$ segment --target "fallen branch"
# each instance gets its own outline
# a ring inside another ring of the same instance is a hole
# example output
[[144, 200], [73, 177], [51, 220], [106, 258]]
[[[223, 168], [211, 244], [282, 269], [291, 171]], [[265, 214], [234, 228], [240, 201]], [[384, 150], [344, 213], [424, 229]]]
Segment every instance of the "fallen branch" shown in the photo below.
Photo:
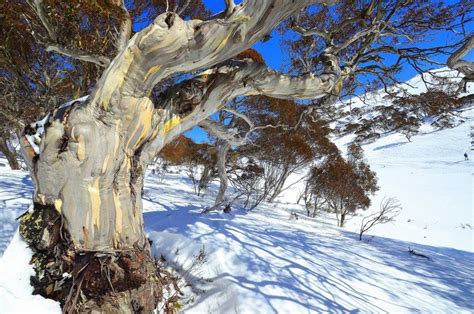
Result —
[[408, 247], [408, 252], [413, 255], [428, 259], [428, 260], [432, 260], [433, 259], [428, 256], [421, 253], [416, 252], [414, 249], [410, 249], [410, 247]]

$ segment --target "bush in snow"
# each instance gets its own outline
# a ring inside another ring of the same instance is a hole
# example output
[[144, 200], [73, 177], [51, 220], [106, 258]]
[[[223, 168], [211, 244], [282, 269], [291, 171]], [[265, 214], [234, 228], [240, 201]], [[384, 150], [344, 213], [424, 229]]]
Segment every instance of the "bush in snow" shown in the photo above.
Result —
[[359, 240], [362, 240], [362, 235], [376, 225], [383, 224], [394, 221], [395, 217], [399, 215], [401, 210], [401, 205], [396, 198], [391, 197], [386, 199], [384, 198], [380, 204], [379, 211], [371, 214], [363, 218], [360, 229], [359, 236]]
[[348, 215], [354, 214], [359, 209], [365, 210], [370, 206], [371, 202], [369, 196], [373, 194], [378, 190], [376, 174], [370, 168], [368, 164], [364, 161], [362, 148], [356, 144], [349, 145], [347, 160], [338, 155], [336, 158], [329, 158], [320, 164], [312, 168], [307, 183], [313, 202], [311, 203], [313, 212], [320, 209], [335, 213], [337, 220], [337, 225], [343, 227]]
[[163, 148], [159, 156], [165, 161], [173, 165], [184, 165], [186, 169], [186, 173], [191, 180], [196, 194], [198, 195], [207, 188], [209, 183], [217, 176], [217, 172], [216, 168], [217, 158], [216, 149], [210, 145], [205, 143], [201, 144], [197, 144], [193, 140], [181, 134], [178, 138]]

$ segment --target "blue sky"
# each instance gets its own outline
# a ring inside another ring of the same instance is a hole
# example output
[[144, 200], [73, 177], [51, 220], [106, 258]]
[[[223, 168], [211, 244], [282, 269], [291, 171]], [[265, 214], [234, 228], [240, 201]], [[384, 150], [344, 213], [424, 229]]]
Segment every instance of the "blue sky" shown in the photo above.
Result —
[[[281, 47], [281, 35], [277, 32], [272, 32], [270, 40], [263, 42], [259, 42], [253, 47], [260, 52], [265, 59], [268, 66], [278, 70], [284, 70], [285, 64], [288, 61], [286, 56]], [[426, 42], [416, 44], [420, 47], [428, 47], [441, 46], [448, 43], [452, 33], [445, 31], [447, 32], [438, 31], [436, 34], [428, 37]], [[224, 0], [202, 0], [213, 13], [217, 13], [225, 9], [225, 5]], [[207, 137], [206, 133], [198, 128], [192, 130], [185, 133], [189, 137], [198, 142], [206, 141]], [[413, 68], [406, 66], [397, 78], [404, 82], [417, 74]], [[474, 51], [472, 51], [467, 55], [466, 59], [470, 60], [474, 60]], [[435, 60], [442, 62], [446, 62], [447, 56], [440, 56]], [[474, 25], [470, 24], [467, 29], [468, 32], [474, 32]], [[444, 1], [447, 3], [453, 3], [458, 1]], [[238, 3], [242, 1], [234, 1]], [[439, 1], [433, 1], [433, 3], [437, 2]]]

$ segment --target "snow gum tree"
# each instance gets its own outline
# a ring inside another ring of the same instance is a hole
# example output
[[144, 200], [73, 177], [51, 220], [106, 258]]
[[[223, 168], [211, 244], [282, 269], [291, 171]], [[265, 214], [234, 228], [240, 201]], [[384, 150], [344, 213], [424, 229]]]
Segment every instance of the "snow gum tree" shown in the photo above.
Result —
[[[332, 91], [339, 79], [340, 69], [336, 58], [330, 54], [323, 54], [325, 69], [320, 73], [291, 76], [279, 73], [251, 60], [231, 60], [234, 56], [245, 50], [272, 31], [279, 23], [312, 3], [324, 4], [330, 1], [247, 1], [238, 5], [228, 0], [226, 11], [207, 20], [193, 19], [184, 21], [176, 12], [168, 11], [157, 16], [149, 26], [131, 36], [131, 24], [124, 6], [119, 2], [125, 16], [116, 39], [117, 54], [111, 58], [62, 46], [42, 0], [31, 3], [39, 20], [48, 34], [47, 49], [69, 57], [96, 64], [105, 69], [87, 99], [58, 109], [52, 113], [47, 120], [39, 143], [30, 141], [25, 132], [21, 139], [24, 157], [28, 165], [35, 188], [33, 210], [22, 217], [20, 230], [23, 236], [36, 252], [37, 287], [38, 293], [61, 300], [65, 311], [100, 311], [109, 312], [152, 311], [159, 299], [161, 290], [143, 227], [142, 204], [141, 197], [145, 167], [165, 145], [180, 134], [196, 125], [218, 110], [229, 100], [238, 96], [253, 95], [264, 95], [280, 98], [302, 99], [323, 97]], [[196, 73], [193, 77], [167, 89], [152, 101], [152, 94], [156, 86], [172, 76], [181, 73]], [[62, 271], [70, 271], [72, 279], [59, 280]]]
[[[376, 174], [370, 168], [368, 164], [364, 161], [363, 150], [358, 144], [352, 144], [348, 147], [347, 158], [345, 159], [340, 156], [333, 158], [329, 158], [322, 163], [312, 168], [307, 183], [310, 201], [313, 207], [313, 213], [322, 208], [335, 214], [338, 226], [343, 227], [349, 216], [354, 214], [358, 210], [366, 210], [371, 204], [370, 196], [374, 194], [378, 189]], [[309, 214], [311, 208], [307, 208]]]
[[[327, 12], [335, 0], [249, 0], [236, 4], [231, 0], [225, 0], [226, 10], [210, 17], [200, 1], [138, 1], [125, 2], [118, 0], [82, 2], [51, 0], [10, 1], [2, 2], [2, 19], [8, 19], [9, 31], [2, 30], [2, 39], [11, 45], [2, 45], [2, 74], [7, 73], [8, 81], [19, 82], [11, 99], [3, 99], [0, 113], [5, 118], [12, 117], [10, 107], [30, 98], [20, 93], [23, 87], [44, 87], [43, 94], [50, 95], [56, 88], [59, 95], [80, 93], [89, 96], [52, 111], [41, 123], [32, 125], [26, 120], [19, 141], [34, 184], [34, 208], [21, 217], [20, 232], [35, 252], [33, 259], [37, 275], [32, 280], [35, 292], [60, 301], [65, 312], [152, 312], [161, 296], [160, 281], [144, 231], [141, 198], [145, 168], [167, 143], [197, 125], [206, 125], [208, 129], [219, 130], [209, 116], [222, 109], [233, 98], [259, 95], [290, 100], [319, 99], [321, 104], [329, 104], [340, 94], [345, 81], [353, 78], [361, 65], [374, 64], [363, 71], [376, 71], [383, 61], [379, 54], [385, 51], [405, 56], [414, 54], [413, 50], [393, 50], [397, 40], [384, 42], [385, 39], [403, 38], [410, 32], [420, 35], [423, 29], [439, 28], [456, 20], [462, 10], [448, 16], [445, 6], [431, 8], [423, 1], [341, 1], [339, 15], [327, 14], [327, 24], [324, 18], [312, 19], [306, 14], [298, 21], [291, 23], [302, 36], [316, 40], [310, 51], [311, 63], [307, 59], [290, 74], [280, 73], [251, 58], [234, 58], [267, 37], [277, 26], [302, 12]], [[25, 63], [32, 74], [26, 82], [15, 57], [14, 42], [21, 44], [32, 38], [37, 42], [36, 51], [49, 57], [52, 71], [36, 71], [44, 64], [40, 62]], [[150, 14], [157, 14], [144, 29], [133, 27], [150, 18]], [[464, 49], [451, 63], [458, 63], [464, 55]], [[23, 31], [22, 36], [10, 38], [17, 31]], [[304, 10], [313, 4], [318, 10]], [[330, 18], [342, 16], [337, 23]], [[67, 76], [70, 69], [77, 76]], [[47, 107], [38, 100], [38, 106]]]

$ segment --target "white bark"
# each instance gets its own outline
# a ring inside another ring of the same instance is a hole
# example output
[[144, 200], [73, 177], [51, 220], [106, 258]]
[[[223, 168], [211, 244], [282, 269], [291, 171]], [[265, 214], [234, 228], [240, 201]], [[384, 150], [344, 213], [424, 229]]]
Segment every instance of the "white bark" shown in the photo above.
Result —
[[130, 14], [127, 9], [125, 5], [125, 0], [115, 0], [114, 3], [116, 6], [121, 7], [122, 10], [124, 14], [124, 20], [122, 21], [118, 35], [117, 47], [118, 53], [122, 52], [127, 46], [131, 35], [132, 29], [132, 20]]
[[464, 75], [460, 85], [460, 89], [466, 92], [466, 86], [467, 82], [474, 82], [474, 62], [461, 59], [470, 52], [474, 47], [474, 35], [470, 35], [472, 36], [468, 37], [461, 47], [458, 49], [448, 58], [447, 63], [450, 68], [458, 71]]
[[327, 68], [320, 76], [310, 74], [300, 77], [293, 77], [279, 73], [251, 60], [230, 61], [209, 70], [169, 90], [154, 105], [149, 97], [152, 86], [172, 74], [191, 71], [222, 62], [245, 49], [265, 35], [282, 20], [313, 1], [294, 2], [289, 0], [263, 1], [246, 1], [237, 7], [228, 18], [209, 21], [184, 21], [173, 13], [166, 13], [156, 18], [153, 24], [131, 38], [126, 48], [111, 63], [86, 103], [59, 109], [50, 120], [51, 124], [43, 136], [39, 156], [23, 141], [24, 151], [32, 170], [32, 178], [36, 182], [35, 203], [54, 205], [61, 212], [73, 242], [78, 249], [91, 250], [125, 249], [146, 244], [143, 226], [141, 198], [144, 168], [163, 147], [181, 133], [203, 122], [211, 114], [224, 107], [228, 101], [238, 96], [255, 95], [266, 95], [279, 98], [305, 99], [322, 97], [331, 92], [339, 79], [340, 71], [336, 58], [329, 55], [322, 58]]
[[447, 63], [450, 68], [457, 70], [464, 74], [466, 76], [472, 77], [474, 74], [474, 63], [466, 60], [461, 59], [470, 52], [474, 47], [474, 35], [472, 35], [467, 38], [463, 45], [452, 54], [448, 59]]
[[110, 62], [109, 58], [104, 56], [96, 55], [89, 54], [78, 50], [67, 48], [59, 45], [55, 43], [49, 43], [46, 48], [46, 51], [50, 52], [53, 51], [66, 56], [83, 61], [93, 63], [98, 65], [102, 67], [107, 67]]
[[155, 85], [172, 74], [195, 71], [202, 68], [211, 67], [232, 57], [251, 46], [270, 32], [276, 26], [285, 19], [312, 3], [322, 3], [333, 2], [322, 0], [318, 1], [302, 0], [297, 2], [290, 0], [259, 0], [247, 1], [236, 7], [232, 14], [224, 19], [218, 18], [208, 21], [195, 20], [185, 21], [176, 14], [171, 12], [164, 13], [157, 17], [151, 25], [133, 36], [125, 50], [117, 56], [102, 77], [98, 87], [92, 95], [92, 102], [99, 107], [107, 109], [111, 107], [120, 106], [121, 96], [128, 95], [148, 96]]

